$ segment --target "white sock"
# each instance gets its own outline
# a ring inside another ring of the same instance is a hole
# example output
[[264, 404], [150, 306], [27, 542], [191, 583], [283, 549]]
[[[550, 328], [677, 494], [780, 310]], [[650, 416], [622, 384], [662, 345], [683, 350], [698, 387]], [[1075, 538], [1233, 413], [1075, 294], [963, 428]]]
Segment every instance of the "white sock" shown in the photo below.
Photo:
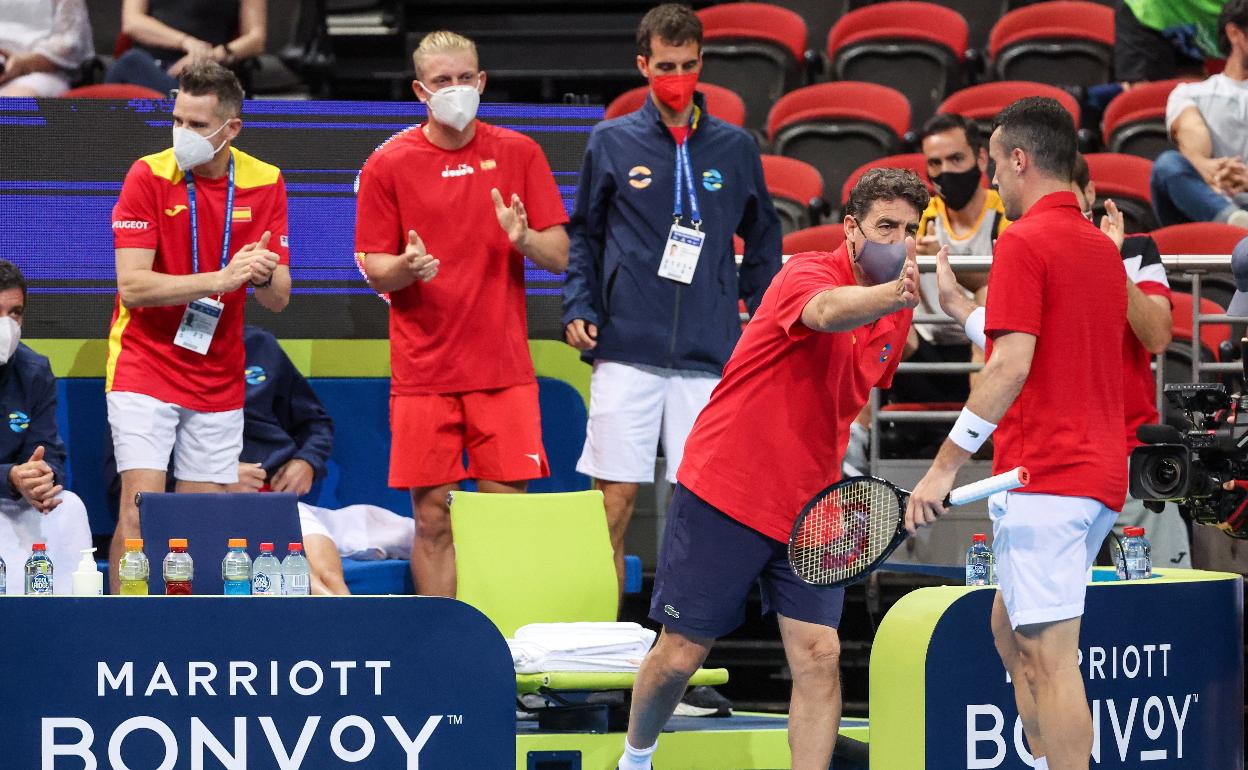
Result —
[[1034, 766], [1035, 770], [1049, 770], [1047, 761], [1047, 757], [1042, 756], [1035, 759]]
[[626, 738], [623, 756], [618, 761], [617, 770], [652, 770], [651, 758], [657, 748], [657, 742], [646, 749], [637, 749], [631, 746]]

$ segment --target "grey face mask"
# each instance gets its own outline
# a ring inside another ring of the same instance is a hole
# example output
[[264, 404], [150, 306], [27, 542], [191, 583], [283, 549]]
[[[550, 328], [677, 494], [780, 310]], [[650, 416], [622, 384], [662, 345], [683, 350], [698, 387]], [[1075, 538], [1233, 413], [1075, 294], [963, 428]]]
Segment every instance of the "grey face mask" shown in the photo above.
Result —
[[873, 285], [876, 285], [897, 279], [900, 275], [906, 259], [906, 245], [904, 241], [889, 244], [872, 241], [864, 236], [864, 243], [855, 256], [855, 260]]

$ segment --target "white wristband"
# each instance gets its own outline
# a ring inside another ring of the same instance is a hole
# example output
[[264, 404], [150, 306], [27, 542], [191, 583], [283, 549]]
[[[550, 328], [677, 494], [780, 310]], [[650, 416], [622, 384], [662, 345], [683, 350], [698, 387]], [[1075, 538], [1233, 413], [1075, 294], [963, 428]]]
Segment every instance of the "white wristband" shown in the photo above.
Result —
[[979, 306], [968, 316], [964, 325], [964, 330], [971, 342], [982, 350], [986, 350], [986, 337], [984, 329], [986, 312], [984, 306]]
[[963, 449], [973, 454], [982, 446], [998, 426], [983, 419], [964, 407], [961, 413], [949, 435], [949, 439]]

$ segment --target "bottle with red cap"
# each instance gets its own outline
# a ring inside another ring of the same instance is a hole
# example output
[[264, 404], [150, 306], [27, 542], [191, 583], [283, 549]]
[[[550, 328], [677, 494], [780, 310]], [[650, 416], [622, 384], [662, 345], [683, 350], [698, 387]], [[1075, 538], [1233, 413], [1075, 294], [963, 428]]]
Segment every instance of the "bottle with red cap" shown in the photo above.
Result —
[[966, 554], [965, 567], [965, 585], [970, 586], [986, 586], [993, 585], [995, 581], [994, 566], [994, 556], [986, 541], [986, 534], [978, 533], [973, 535], [972, 542]]
[[281, 565], [283, 596], [308, 596], [310, 592], [310, 566], [303, 552], [302, 543], [294, 542], [288, 544], [288, 553]]
[[274, 545], [270, 542], [261, 542], [260, 547], [260, 554], [253, 563], [251, 576], [253, 596], [281, 596], [281, 566], [274, 554]]
[[32, 545], [32, 551], [25, 564], [25, 595], [48, 596], [53, 595], [53, 563], [46, 551], [46, 543], [37, 542]]
[[1127, 580], [1136, 580], [1152, 578], [1151, 564], [1151, 547], [1145, 536], [1145, 529], [1141, 527], [1125, 527], [1122, 546], [1126, 571]]
[[169, 543], [169, 552], [165, 557], [162, 564], [162, 571], [167, 595], [192, 595], [193, 567], [193, 562], [188, 550], [188, 541], [184, 538], [170, 538]]

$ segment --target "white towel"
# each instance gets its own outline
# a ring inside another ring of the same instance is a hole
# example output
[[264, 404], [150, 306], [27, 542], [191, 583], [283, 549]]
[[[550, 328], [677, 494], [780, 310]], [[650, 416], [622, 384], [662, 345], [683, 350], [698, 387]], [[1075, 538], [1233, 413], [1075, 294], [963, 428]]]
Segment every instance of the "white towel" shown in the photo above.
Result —
[[581, 622], [530, 624], [518, 629], [514, 640], [508, 640], [517, 673], [538, 673], [544, 671], [575, 671], [630, 672], [637, 670], [646, 653], [653, 644], [656, 636], [654, 632], [635, 623]]
[[414, 520], [409, 516], [403, 516], [377, 506], [364, 504], [351, 505], [340, 509], [328, 509], [299, 503], [301, 511], [312, 514], [327, 529], [341, 556], [358, 560], [409, 559], [415, 530]]

